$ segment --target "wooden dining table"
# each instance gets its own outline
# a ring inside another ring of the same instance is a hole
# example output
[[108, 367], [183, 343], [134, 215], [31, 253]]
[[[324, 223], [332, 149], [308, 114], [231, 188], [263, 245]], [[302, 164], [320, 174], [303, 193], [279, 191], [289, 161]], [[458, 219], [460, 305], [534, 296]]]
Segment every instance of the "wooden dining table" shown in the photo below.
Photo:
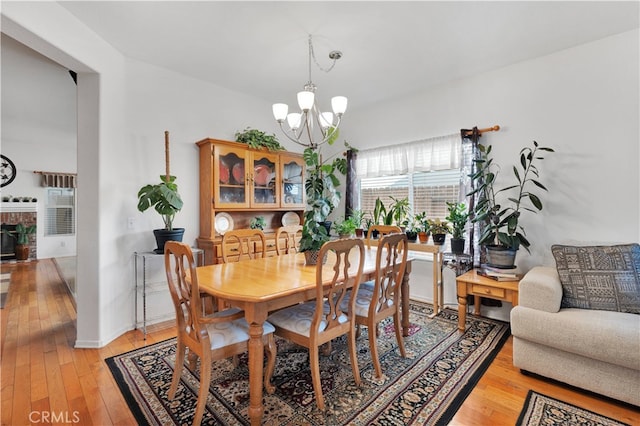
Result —
[[[249, 326], [250, 339], [248, 345], [249, 379], [250, 404], [248, 412], [252, 425], [260, 425], [263, 414], [263, 364], [264, 350], [262, 341], [263, 325], [270, 312], [315, 298], [316, 284], [316, 266], [308, 266], [302, 253], [261, 258], [232, 263], [202, 266], [197, 268], [198, 281], [201, 291], [224, 300], [232, 306], [243, 309]], [[403, 335], [407, 337], [409, 329], [409, 277], [412, 262], [410, 258], [407, 264], [405, 275], [401, 286], [402, 322]], [[365, 259], [362, 282], [375, 279], [376, 267], [376, 248], [365, 248]], [[332, 261], [328, 260], [325, 266], [329, 278]]]

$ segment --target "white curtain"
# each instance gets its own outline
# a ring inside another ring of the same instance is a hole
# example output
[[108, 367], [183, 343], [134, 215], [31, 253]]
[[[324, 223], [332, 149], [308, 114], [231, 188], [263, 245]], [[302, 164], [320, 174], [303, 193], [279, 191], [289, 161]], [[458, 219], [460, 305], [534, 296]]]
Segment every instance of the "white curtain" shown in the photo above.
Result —
[[357, 152], [355, 169], [358, 179], [395, 175], [401, 175], [416, 172], [422, 172], [460, 168], [461, 160], [461, 140], [460, 133], [430, 138], [412, 142], [367, 150], [361, 150]]

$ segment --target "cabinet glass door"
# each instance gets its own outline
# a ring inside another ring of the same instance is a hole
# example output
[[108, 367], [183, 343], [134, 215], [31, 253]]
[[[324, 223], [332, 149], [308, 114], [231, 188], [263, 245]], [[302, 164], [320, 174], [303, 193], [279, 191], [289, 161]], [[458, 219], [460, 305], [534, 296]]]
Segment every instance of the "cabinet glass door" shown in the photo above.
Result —
[[291, 208], [296, 207], [304, 207], [304, 170], [302, 158], [281, 156], [282, 168], [282, 206]]
[[249, 202], [247, 195], [248, 182], [247, 175], [245, 171], [246, 161], [243, 151], [235, 151], [225, 152], [223, 151], [214, 157], [216, 171], [214, 174], [214, 188], [217, 188], [215, 201], [216, 207], [239, 207], [248, 206]]
[[278, 206], [278, 193], [277, 180], [278, 156], [271, 154], [253, 153], [253, 197], [251, 202], [252, 206], [257, 206], [271, 208]]

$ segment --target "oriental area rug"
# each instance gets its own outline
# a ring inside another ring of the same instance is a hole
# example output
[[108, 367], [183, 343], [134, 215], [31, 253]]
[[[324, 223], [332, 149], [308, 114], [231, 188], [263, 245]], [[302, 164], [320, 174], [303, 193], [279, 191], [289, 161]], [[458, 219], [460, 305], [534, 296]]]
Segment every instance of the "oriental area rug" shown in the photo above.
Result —
[[517, 422], [515, 426], [623, 426], [628, 425], [613, 419], [556, 399], [533, 391], [529, 390], [525, 403]]
[[[264, 394], [264, 425], [446, 425], [451, 419], [501, 348], [509, 335], [509, 324], [500, 321], [468, 315], [466, 332], [457, 332], [457, 311], [446, 309], [433, 319], [427, 318], [432, 312], [432, 305], [412, 301], [410, 305], [410, 335], [404, 339], [408, 357], [400, 357], [392, 323], [389, 319], [381, 324], [378, 345], [384, 376], [377, 380], [373, 372], [366, 330], [358, 337], [358, 359], [363, 385], [356, 387], [352, 374], [345, 337], [333, 340], [331, 353], [319, 359], [323, 390], [327, 409], [323, 412], [317, 409], [312, 385], [307, 349], [277, 337], [277, 358], [273, 381], [277, 391], [272, 395]], [[110, 358], [106, 361], [138, 423], [142, 425], [168, 425], [191, 424], [199, 387], [198, 370], [190, 371], [185, 364], [175, 400], [170, 401], [167, 396], [174, 367], [176, 340], [171, 339]], [[230, 359], [214, 362], [207, 404], [202, 425], [247, 425], [249, 400], [247, 354], [241, 356], [236, 368]]]

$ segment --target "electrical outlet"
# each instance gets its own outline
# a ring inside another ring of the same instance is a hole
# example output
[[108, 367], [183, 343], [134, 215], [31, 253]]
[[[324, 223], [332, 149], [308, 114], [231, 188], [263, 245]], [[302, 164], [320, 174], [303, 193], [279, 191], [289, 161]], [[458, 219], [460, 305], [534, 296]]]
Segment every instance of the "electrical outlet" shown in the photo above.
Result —
[[133, 217], [128, 217], [127, 226], [128, 229], [134, 229], [135, 227], [135, 218]]

